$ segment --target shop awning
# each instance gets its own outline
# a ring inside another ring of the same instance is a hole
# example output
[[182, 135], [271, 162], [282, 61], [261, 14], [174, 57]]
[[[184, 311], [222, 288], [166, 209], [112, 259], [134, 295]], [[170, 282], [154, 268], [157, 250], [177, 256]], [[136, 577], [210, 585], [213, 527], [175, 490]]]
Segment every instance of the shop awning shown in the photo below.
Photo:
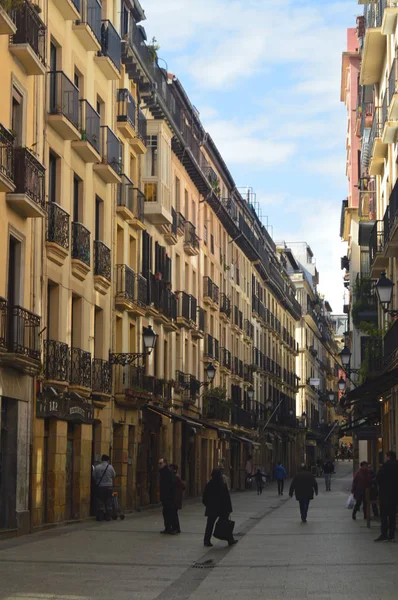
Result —
[[257, 442], [254, 442], [254, 441], [242, 436], [237, 435], [233, 433], [231, 437], [235, 440], [241, 442], [252, 444], [252, 445], [258, 447], [262, 445]]
[[396, 385], [398, 385], [398, 368], [388, 371], [377, 377], [362, 384], [350, 391], [344, 396], [341, 398], [340, 403], [343, 408], [347, 408], [358, 401], [373, 400], [377, 400], [382, 395]]
[[184, 422], [194, 427], [204, 428], [203, 424], [196, 420], [191, 419], [188, 417], [174, 413], [160, 407], [147, 405], [146, 408], [151, 411], [161, 415], [176, 420]]

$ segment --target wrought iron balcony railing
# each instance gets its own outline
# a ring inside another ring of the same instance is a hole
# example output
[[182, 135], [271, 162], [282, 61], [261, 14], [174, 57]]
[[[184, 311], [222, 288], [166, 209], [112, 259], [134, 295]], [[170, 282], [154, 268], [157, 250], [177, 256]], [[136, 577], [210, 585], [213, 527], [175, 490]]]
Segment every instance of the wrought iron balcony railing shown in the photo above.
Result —
[[198, 329], [200, 332], [204, 332], [205, 324], [205, 312], [203, 308], [202, 307], [198, 307], [197, 309], [198, 315], [198, 322], [197, 320], [198, 325]]
[[386, 333], [384, 337], [384, 363], [386, 368], [389, 368], [393, 366], [397, 360], [398, 356], [398, 320], [394, 321]]
[[39, 338], [41, 320], [39, 316], [31, 312], [20, 306], [14, 306], [9, 308], [8, 348], [10, 352], [25, 356], [40, 362], [41, 349], [40, 336]]
[[391, 233], [393, 230], [398, 219], [398, 180], [394, 186], [389, 199], [389, 203], [386, 209], [383, 220], [384, 222], [384, 246], [390, 242]]
[[48, 339], [44, 341], [44, 375], [47, 380], [63, 382], [68, 382], [70, 374], [70, 357], [68, 344], [54, 340]]
[[92, 361], [92, 391], [98, 393], [109, 395], [112, 393], [112, 374], [111, 365], [109, 361], [101, 359], [94, 358]]
[[67, 119], [78, 129], [79, 127], [79, 90], [69, 78], [61, 71], [51, 71], [48, 73], [49, 81], [49, 113], [52, 115], [62, 115]]
[[32, 201], [44, 210], [45, 206], [45, 168], [27, 148], [20, 147], [14, 149], [14, 181], [16, 186], [15, 193], [27, 195]]
[[147, 120], [144, 114], [140, 108], [138, 111], [138, 134], [142, 141], [146, 144], [147, 132]]
[[217, 361], [219, 361], [219, 341], [209, 334], [206, 334], [205, 339], [205, 352], [204, 352], [207, 357]]
[[244, 332], [246, 336], [252, 339], [253, 339], [254, 333], [254, 327], [250, 320], [246, 319], [245, 318], [244, 325]]
[[81, 16], [80, 23], [88, 25], [98, 42], [101, 43], [101, 24], [102, 26], [101, 18], [102, 8], [101, 3], [97, 0], [77, 0], [80, 6], [80, 12]]
[[121, 144], [118, 138], [108, 126], [101, 126], [101, 149], [102, 163], [109, 165], [119, 176], [122, 172], [122, 159]]
[[9, 131], [0, 123], [0, 172], [3, 176], [8, 178], [10, 181], [14, 181], [14, 163], [13, 159], [14, 155], [14, 138], [13, 134]]
[[17, 29], [16, 33], [12, 37], [12, 44], [29, 44], [35, 54], [44, 65], [46, 64], [46, 27], [32, 3], [26, 0], [15, 10], [15, 22]]
[[178, 316], [183, 318], [196, 324], [197, 318], [197, 299], [193, 296], [182, 291], [179, 295], [178, 308]]
[[220, 302], [220, 313], [221, 313], [225, 314], [229, 319], [231, 315], [231, 298], [224, 293], [221, 293]]
[[94, 275], [103, 277], [109, 281], [111, 281], [111, 252], [110, 248], [101, 241], [95, 239], [94, 244]]
[[134, 98], [128, 89], [119, 89], [117, 92], [117, 101], [116, 105], [117, 121], [120, 122], [124, 122], [129, 123], [135, 130], [136, 126], [137, 112], [136, 102]]
[[88, 266], [90, 266], [91, 262], [90, 235], [90, 231], [82, 224], [78, 222], [72, 222], [72, 258], [80, 260]]
[[110, 20], [102, 20], [101, 29], [101, 49], [100, 54], [109, 58], [117, 69], [120, 71], [121, 63], [121, 39], [118, 33]]
[[207, 297], [217, 304], [219, 304], [219, 288], [208, 276], [204, 276], [203, 281], [203, 293], [204, 297]]
[[235, 305], [234, 308], [234, 323], [241, 331], [243, 328], [243, 315], [242, 311], [240, 311], [238, 306]]
[[127, 300], [131, 302], [135, 302], [135, 284], [136, 276], [134, 272], [131, 268], [124, 264], [117, 264], [116, 267], [116, 297], [122, 298]]
[[202, 416], [206, 419], [210, 419], [224, 422], [229, 424], [231, 416], [231, 407], [228, 403], [223, 401], [216, 397], [208, 396], [203, 397], [203, 401]]
[[146, 278], [141, 275], [137, 275], [137, 302], [141, 305], [147, 305], [148, 303], [148, 282]]
[[70, 352], [70, 384], [90, 389], [91, 387], [91, 376], [92, 368], [91, 353], [78, 348], [71, 347]]
[[8, 325], [9, 321], [8, 312], [8, 301], [0, 296], [0, 349], [7, 349], [8, 345]]
[[100, 154], [101, 146], [100, 142], [101, 140], [101, 133], [100, 116], [98, 112], [92, 107], [88, 101], [83, 99], [84, 100], [80, 100], [80, 128], [82, 140], [87, 140], [96, 151]]
[[188, 245], [195, 249], [195, 250], [199, 250], [199, 238], [196, 233], [196, 228], [192, 223], [188, 222], [186, 222], [185, 229], [185, 235], [184, 244]]
[[238, 406], [232, 406], [231, 417], [231, 424], [237, 426], [242, 427], [250, 430], [253, 426], [253, 417], [249, 412]]
[[227, 348], [223, 347], [221, 349], [221, 366], [227, 369], [230, 370], [232, 369], [232, 357], [231, 353]]
[[69, 250], [70, 240], [69, 242], [70, 224], [70, 216], [64, 209], [54, 202], [47, 202], [47, 241], [54, 243], [68, 251]]

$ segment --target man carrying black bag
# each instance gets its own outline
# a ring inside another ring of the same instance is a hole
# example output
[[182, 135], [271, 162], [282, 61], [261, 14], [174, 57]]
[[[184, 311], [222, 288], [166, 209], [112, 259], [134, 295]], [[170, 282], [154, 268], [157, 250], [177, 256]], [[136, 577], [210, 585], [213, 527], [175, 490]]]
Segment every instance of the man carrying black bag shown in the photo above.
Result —
[[229, 520], [229, 516], [232, 512], [232, 506], [229, 491], [220, 469], [214, 469], [211, 475], [211, 479], [206, 486], [203, 495], [203, 503], [206, 508], [205, 516], [207, 516], [207, 523], [204, 538], [204, 546], [208, 547], [212, 547], [211, 538], [216, 521], [218, 520], [214, 536], [227, 541], [230, 547], [239, 541], [233, 538], [233, 529], [234, 523]]

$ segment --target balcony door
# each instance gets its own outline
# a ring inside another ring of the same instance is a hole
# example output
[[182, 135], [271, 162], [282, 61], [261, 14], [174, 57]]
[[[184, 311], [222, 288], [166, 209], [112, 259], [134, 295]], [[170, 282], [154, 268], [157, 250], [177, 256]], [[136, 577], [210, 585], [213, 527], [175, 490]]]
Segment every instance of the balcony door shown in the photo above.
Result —
[[18, 327], [19, 321], [17, 311], [13, 308], [22, 304], [22, 272], [21, 268], [22, 262], [22, 243], [10, 234], [9, 242], [8, 261], [8, 298], [9, 310], [8, 314], [9, 320], [9, 336], [10, 350], [14, 351], [19, 347], [24, 348], [24, 327]]
[[55, 73], [57, 70], [57, 48], [55, 44], [51, 41], [50, 48], [50, 62], [49, 60], [50, 72], [54, 74], [50, 76], [50, 112], [54, 110], [57, 105], [56, 77]]

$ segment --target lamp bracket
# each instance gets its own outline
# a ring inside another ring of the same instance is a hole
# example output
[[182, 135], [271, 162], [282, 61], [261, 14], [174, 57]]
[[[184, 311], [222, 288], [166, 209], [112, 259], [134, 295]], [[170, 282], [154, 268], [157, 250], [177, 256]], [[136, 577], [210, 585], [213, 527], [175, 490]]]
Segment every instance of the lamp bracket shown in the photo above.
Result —
[[149, 355], [149, 352], [142, 353], [109, 353], [109, 360], [110, 364], [117, 365], [121, 365], [123, 366], [130, 365], [138, 359], [143, 358]]

